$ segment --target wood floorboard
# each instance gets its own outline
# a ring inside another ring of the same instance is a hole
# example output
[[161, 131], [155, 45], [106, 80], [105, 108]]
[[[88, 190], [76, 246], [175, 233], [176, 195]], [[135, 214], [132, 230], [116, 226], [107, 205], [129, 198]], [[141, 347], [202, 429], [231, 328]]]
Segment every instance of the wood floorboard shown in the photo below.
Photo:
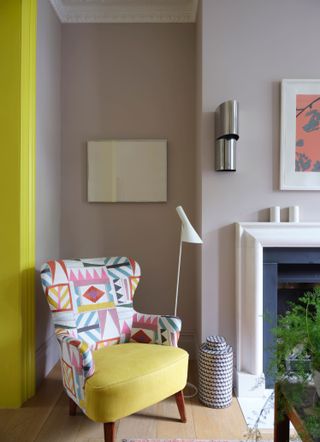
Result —
[[[69, 416], [68, 401], [62, 387], [60, 368], [58, 364], [41, 385], [36, 395], [17, 410], [0, 410], [0, 442], [103, 442], [103, 425], [91, 421], [79, 411], [76, 416]], [[137, 438], [146, 439], [172, 439], [176, 438], [195, 439], [242, 439], [247, 430], [238, 401], [234, 397], [230, 408], [219, 410], [208, 408], [200, 403], [197, 397], [192, 399], [186, 399], [187, 424], [181, 423], [174, 396], [124, 419], [116, 424], [116, 434], [117, 442], [127, 439]], [[195, 364], [191, 363], [189, 379], [195, 384], [197, 377]], [[272, 433], [266, 431], [262, 436], [267, 439], [272, 439]]]
[[140, 412], [120, 420], [118, 430], [116, 434], [117, 440], [119, 442], [123, 439], [138, 438], [147, 438], [152, 439], [156, 438], [156, 429], [159, 412], [158, 410], [159, 404], [154, 405]]
[[[6, 416], [6, 422], [0, 428], [0, 438], [1, 442], [34, 442], [36, 438], [55, 405], [61, 395], [63, 390], [61, 380], [61, 375], [60, 368], [57, 364], [46, 379], [42, 383], [36, 395], [25, 403], [20, 409], [8, 410], [0, 410], [0, 416], [4, 413]], [[0, 417], [0, 421], [4, 419]]]
[[219, 439], [223, 438], [228, 439], [243, 439], [244, 435], [247, 431], [247, 427], [243, 418], [243, 416], [236, 398], [233, 398], [231, 406], [225, 409], [214, 409], [203, 406], [196, 397], [192, 401], [192, 405], [193, 419], [196, 437], [198, 439]]
[[69, 403], [66, 395], [63, 391], [54, 408], [48, 417], [35, 440], [37, 442], [68, 442], [75, 441], [77, 434], [78, 434], [81, 422], [85, 417], [79, 413], [75, 416], [69, 416]]
[[186, 407], [187, 423], [181, 423], [180, 418], [175, 399], [176, 398], [172, 397], [158, 404], [159, 416], [160, 418], [157, 422], [157, 438], [164, 439], [169, 439], [176, 438], [178, 434], [180, 438], [195, 438], [195, 433], [193, 419], [192, 409], [192, 405], [190, 401], [186, 399]]

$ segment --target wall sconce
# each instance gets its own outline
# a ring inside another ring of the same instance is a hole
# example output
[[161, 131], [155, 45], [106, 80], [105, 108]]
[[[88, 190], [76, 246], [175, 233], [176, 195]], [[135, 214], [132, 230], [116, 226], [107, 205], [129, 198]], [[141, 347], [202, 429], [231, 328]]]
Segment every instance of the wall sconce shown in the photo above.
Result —
[[215, 163], [216, 171], [236, 171], [236, 142], [239, 138], [239, 125], [238, 121], [239, 107], [239, 103], [235, 100], [230, 100], [223, 103], [216, 109], [215, 116], [215, 129], [216, 133], [215, 156]]

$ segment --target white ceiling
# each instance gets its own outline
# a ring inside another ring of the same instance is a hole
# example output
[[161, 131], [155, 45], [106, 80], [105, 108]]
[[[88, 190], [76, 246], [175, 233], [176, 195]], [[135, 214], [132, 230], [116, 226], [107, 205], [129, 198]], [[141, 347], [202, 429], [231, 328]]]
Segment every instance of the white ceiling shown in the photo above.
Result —
[[62, 23], [179, 23], [194, 22], [196, 19], [198, 0], [50, 0]]

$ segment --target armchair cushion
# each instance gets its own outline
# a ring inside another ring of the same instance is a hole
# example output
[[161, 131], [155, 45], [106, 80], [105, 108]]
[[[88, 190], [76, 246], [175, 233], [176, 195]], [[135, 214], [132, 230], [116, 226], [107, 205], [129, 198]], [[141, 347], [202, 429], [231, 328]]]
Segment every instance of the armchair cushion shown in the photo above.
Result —
[[188, 353], [182, 349], [168, 346], [161, 346], [153, 344], [133, 343], [127, 343], [103, 348], [97, 352], [93, 353], [95, 368], [94, 374], [88, 378], [85, 384], [85, 402], [86, 414], [93, 420], [99, 422], [113, 422], [123, 417], [138, 411], [162, 400], [176, 393], [185, 387], [187, 377]]

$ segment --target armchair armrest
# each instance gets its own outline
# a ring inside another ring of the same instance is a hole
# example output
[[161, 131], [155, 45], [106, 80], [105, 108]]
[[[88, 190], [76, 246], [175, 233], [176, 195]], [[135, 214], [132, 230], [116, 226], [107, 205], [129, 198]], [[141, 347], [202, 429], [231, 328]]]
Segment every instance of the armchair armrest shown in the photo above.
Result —
[[63, 383], [67, 394], [76, 402], [81, 409], [85, 411], [84, 392], [85, 383], [87, 378], [93, 375], [94, 371], [94, 363], [91, 350], [87, 343], [63, 330], [56, 330], [56, 335], [61, 348], [61, 363]]
[[83, 374], [84, 379], [86, 379], [94, 374], [94, 363], [91, 350], [88, 344], [80, 339], [69, 334], [64, 331], [62, 332], [57, 331], [57, 337], [61, 347], [62, 358], [67, 362], [70, 362], [70, 365], [75, 369], [78, 374]]
[[177, 347], [182, 324], [180, 318], [172, 315], [158, 315], [142, 314], [135, 311], [133, 318], [131, 340], [144, 343], [153, 343]]

